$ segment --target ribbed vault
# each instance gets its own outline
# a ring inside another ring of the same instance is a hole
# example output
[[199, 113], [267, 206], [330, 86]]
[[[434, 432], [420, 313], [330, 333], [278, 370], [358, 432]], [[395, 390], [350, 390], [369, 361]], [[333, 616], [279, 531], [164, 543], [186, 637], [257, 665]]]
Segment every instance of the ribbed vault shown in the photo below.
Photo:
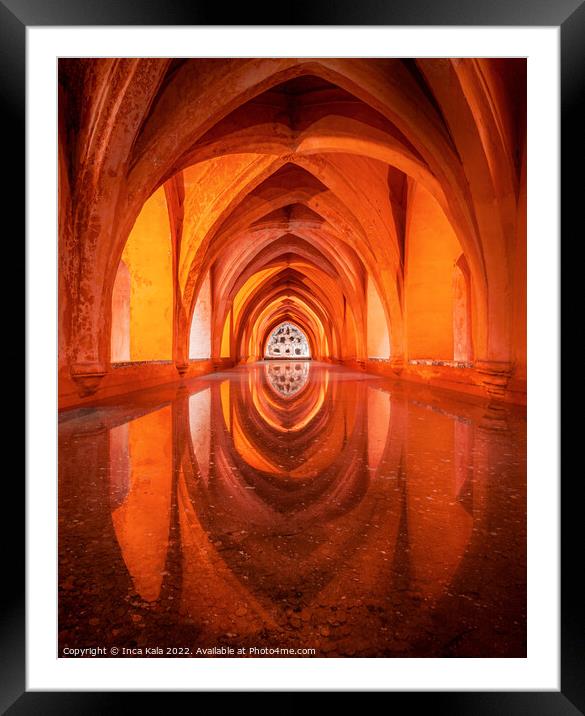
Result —
[[[120, 265], [126, 265], [131, 281], [157, 281], [131, 260], [143, 214], [157, 201], [166, 207], [166, 217], [148, 241], [158, 241], [170, 257], [169, 357], [182, 374], [189, 370], [194, 331], [207, 331], [211, 363], [250, 361], [262, 357], [267, 334], [283, 320], [294, 322], [307, 335], [315, 358], [358, 364], [382, 358], [398, 372], [412, 359], [454, 359], [440, 343], [447, 319], [432, 314], [449, 310], [450, 268], [463, 258], [467, 272], [457, 286], [466, 307], [457, 320], [467, 321], [469, 360], [487, 370], [522, 374], [526, 354], [514, 330], [525, 299], [525, 283], [518, 271], [524, 252], [525, 110], [522, 88], [525, 61], [358, 59], [280, 59], [219, 60], [111, 59], [60, 62], [61, 310], [62, 367], [86, 390], [118, 361], [112, 350], [115, 331], [134, 330], [134, 317], [143, 308], [131, 305], [124, 326], [113, 308], [133, 301], [120, 299]], [[440, 275], [436, 302], [423, 277]]]

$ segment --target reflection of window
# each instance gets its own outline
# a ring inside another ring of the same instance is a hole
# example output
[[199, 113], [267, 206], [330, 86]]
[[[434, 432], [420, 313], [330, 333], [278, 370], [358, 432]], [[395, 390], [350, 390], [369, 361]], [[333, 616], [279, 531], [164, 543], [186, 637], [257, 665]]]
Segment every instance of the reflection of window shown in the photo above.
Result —
[[280, 358], [284, 359], [293, 358], [310, 358], [310, 351], [308, 341], [306, 337], [302, 331], [291, 323], [285, 322], [277, 327], [271, 335], [266, 345], [265, 358]]
[[297, 394], [304, 387], [308, 380], [309, 374], [309, 364], [305, 362], [285, 363], [267, 364], [266, 375], [270, 386], [280, 397], [288, 397]]

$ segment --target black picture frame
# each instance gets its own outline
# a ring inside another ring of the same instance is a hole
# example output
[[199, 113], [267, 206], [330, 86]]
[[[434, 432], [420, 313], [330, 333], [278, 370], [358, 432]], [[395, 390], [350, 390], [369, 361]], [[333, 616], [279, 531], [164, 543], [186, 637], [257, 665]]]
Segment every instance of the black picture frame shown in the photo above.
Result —
[[[266, 15], [266, 9], [245, 4], [231, 9], [205, 0], [29, 0], [0, 0], [0, 81], [2, 108], [0, 115], [4, 145], [3, 200], [15, 215], [24, 217], [25, 201], [24, 197], [26, 28], [32, 26], [150, 25], [336, 25], [453, 26], [560, 26], [561, 42], [561, 208], [562, 228], [582, 226], [583, 183], [576, 180], [585, 151], [585, 0], [434, 0], [412, 0], [382, 3], [377, 0], [283, 3]], [[585, 628], [579, 579], [582, 574], [582, 559], [574, 548], [581, 543], [578, 494], [579, 475], [577, 470], [563, 486], [561, 498], [561, 689], [556, 692], [387, 692], [391, 708], [408, 698], [408, 708], [428, 709], [428, 713], [457, 715], [518, 714], [568, 716], [585, 712]], [[5, 576], [0, 648], [0, 709], [8, 714], [104, 714], [136, 706], [136, 692], [32, 692], [25, 689], [25, 629], [24, 550], [13, 547], [22, 527], [3, 523]], [[5, 505], [22, 504], [23, 486], [11, 475], [5, 482]], [[160, 695], [148, 693], [150, 705], [159, 703]], [[563, 289], [563, 301], [578, 300]], [[561, 350], [554, 335], [552, 350]], [[564, 435], [562, 447], [572, 438]], [[29, 355], [29, 371], [35, 367]], [[230, 23], [223, 22], [229, 12]], [[551, 425], [552, 432], [561, 426]]]

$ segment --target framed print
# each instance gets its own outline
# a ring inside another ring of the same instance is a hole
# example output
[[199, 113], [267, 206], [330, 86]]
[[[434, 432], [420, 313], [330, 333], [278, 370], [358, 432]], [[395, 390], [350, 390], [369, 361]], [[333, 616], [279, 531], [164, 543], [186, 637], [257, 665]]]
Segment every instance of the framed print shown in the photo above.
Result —
[[[580, 157], [585, 11], [577, 1], [552, 7], [443, 5], [433, 13], [414, 2], [401, 9], [300, 8], [288, 17], [231, 16], [232, 25], [217, 25], [214, 8], [168, 3], [145, 7], [86, 3], [55, 7], [2, 2], [6, 137], [20, 136], [26, 122], [27, 376], [26, 595], [6, 608], [4, 709], [8, 712], [98, 713], [123, 707], [126, 691], [381, 691], [447, 713], [583, 713], [583, 630], [568, 547], [576, 538], [572, 484], [560, 492], [559, 396], [560, 222], [579, 206], [577, 184], [559, 179]], [[560, 560], [561, 507], [564, 551]]]

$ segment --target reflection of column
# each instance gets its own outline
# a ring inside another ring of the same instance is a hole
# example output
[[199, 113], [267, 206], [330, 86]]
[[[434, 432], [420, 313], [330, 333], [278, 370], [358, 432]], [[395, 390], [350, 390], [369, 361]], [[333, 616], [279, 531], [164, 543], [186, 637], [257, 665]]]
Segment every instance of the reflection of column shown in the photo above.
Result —
[[458, 418], [432, 405], [410, 402], [408, 406], [408, 424], [405, 454], [405, 466], [408, 482], [407, 494], [411, 564], [417, 587], [428, 600], [436, 599], [458, 568], [472, 533], [473, 520], [466, 508], [455, 498], [458, 472], [456, 457], [457, 444], [456, 437]]
[[119, 507], [127, 497], [130, 488], [131, 474], [131, 460], [129, 450], [129, 423], [123, 423], [122, 425], [112, 428], [109, 433], [110, 498], [112, 509]]
[[[103, 476], [103, 466], [108, 464], [110, 447], [108, 430], [101, 423], [84, 430], [69, 432], [66, 426], [60, 430], [59, 439], [59, 493], [60, 509], [63, 515], [69, 515], [74, 511], [83, 514], [88, 503], [95, 501], [98, 506], [103, 506], [103, 510], [99, 513], [99, 520], [105, 522], [109, 515], [109, 480]], [[61, 524], [68, 524], [69, 519]]]
[[367, 433], [368, 439], [368, 465], [371, 470], [375, 470], [378, 466], [383, 455], [386, 446], [390, 425], [390, 395], [386, 392], [369, 386], [367, 392], [368, 416], [368, 429]]
[[393, 591], [405, 591], [410, 588], [412, 573], [412, 568], [410, 554], [410, 545], [408, 521], [408, 506], [407, 483], [404, 461], [404, 454], [402, 454], [400, 462], [398, 477], [398, 482], [400, 497], [400, 516], [394, 554], [391, 569], [391, 587]]
[[454, 449], [455, 471], [454, 479], [455, 481], [455, 495], [458, 501], [466, 510], [469, 514], [473, 514], [473, 455], [472, 451], [473, 441], [473, 427], [471, 423], [465, 420], [461, 419], [455, 421], [454, 428]]
[[[493, 515], [496, 524], [501, 521], [501, 514], [496, 514], [511, 507], [509, 496], [515, 490], [519, 489], [523, 491], [525, 472], [521, 466], [525, 465], [525, 442], [519, 439], [519, 435], [513, 431], [508, 422], [508, 412], [502, 404], [489, 404], [476, 431], [474, 446], [474, 480], [476, 491], [480, 493], [483, 503], [482, 507], [483, 519], [487, 521], [492, 513], [490, 504], [497, 510]], [[491, 529], [491, 523], [486, 523], [486, 528]]]
[[[526, 655], [526, 515], [525, 492], [525, 446], [522, 424], [515, 424], [507, 432], [472, 425], [473, 487], [473, 530], [458, 568], [449, 581], [449, 588], [443, 592], [434, 609], [433, 624], [440, 625], [445, 641], [443, 647], [445, 656], [475, 657], [490, 656], [521, 657]], [[428, 641], [423, 652], [437, 654], [437, 638]], [[458, 631], [460, 636], [454, 641], [453, 636]]]
[[189, 391], [183, 385], [177, 389], [176, 397], [172, 405], [172, 469], [168, 545], [159, 602], [163, 605], [167, 603], [167, 613], [177, 613], [180, 607], [180, 597], [182, 590], [183, 575], [182, 566], [182, 545], [178, 503], [178, 487], [181, 474], [184, 455], [188, 454], [187, 443], [189, 436]]
[[507, 411], [506, 406], [499, 402], [491, 401], [487, 406], [479, 425], [481, 429], [493, 432], [506, 431], [509, 429], [507, 419]]
[[208, 475], [208, 491], [210, 495], [217, 481], [217, 461], [215, 458], [216, 451], [220, 450], [219, 437], [227, 435], [223, 429], [222, 421], [224, 421], [223, 404], [221, 393], [221, 387], [225, 382], [224, 380], [220, 385], [216, 381], [211, 387], [210, 424], [220, 426], [219, 430], [214, 430], [210, 437], [210, 461]]
[[407, 430], [408, 409], [404, 399], [394, 397], [390, 393], [390, 418], [386, 443], [382, 462], [387, 465], [386, 472], [390, 469], [391, 474], [398, 476], [404, 456], [404, 447], [406, 438]]
[[103, 468], [109, 464], [110, 445], [109, 431], [102, 424], [94, 424], [88, 429], [70, 430], [66, 424], [59, 428], [59, 487], [58, 491], [59, 509], [59, 631], [73, 629], [79, 625], [79, 613], [84, 614], [83, 620], [87, 624], [91, 618], [105, 614], [107, 619], [101, 620], [99, 628], [107, 629], [111, 621], [110, 603], [104, 600], [103, 585], [112, 585], [112, 575], [116, 575], [115, 589], [127, 593], [131, 585], [112, 524], [110, 505], [110, 473]]
[[526, 584], [526, 502], [525, 423], [509, 420], [508, 430], [501, 427], [502, 420], [497, 420], [497, 429], [492, 429], [493, 421], [491, 414], [476, 429], [473, 449], [474, 459], [474, 531], [458, 586], [454, 585], [453, 591], [481, 595], [481, 620], [477, 621], [478, 639], [491, 640], [498, 653], [520, 657], [525, 650]]

